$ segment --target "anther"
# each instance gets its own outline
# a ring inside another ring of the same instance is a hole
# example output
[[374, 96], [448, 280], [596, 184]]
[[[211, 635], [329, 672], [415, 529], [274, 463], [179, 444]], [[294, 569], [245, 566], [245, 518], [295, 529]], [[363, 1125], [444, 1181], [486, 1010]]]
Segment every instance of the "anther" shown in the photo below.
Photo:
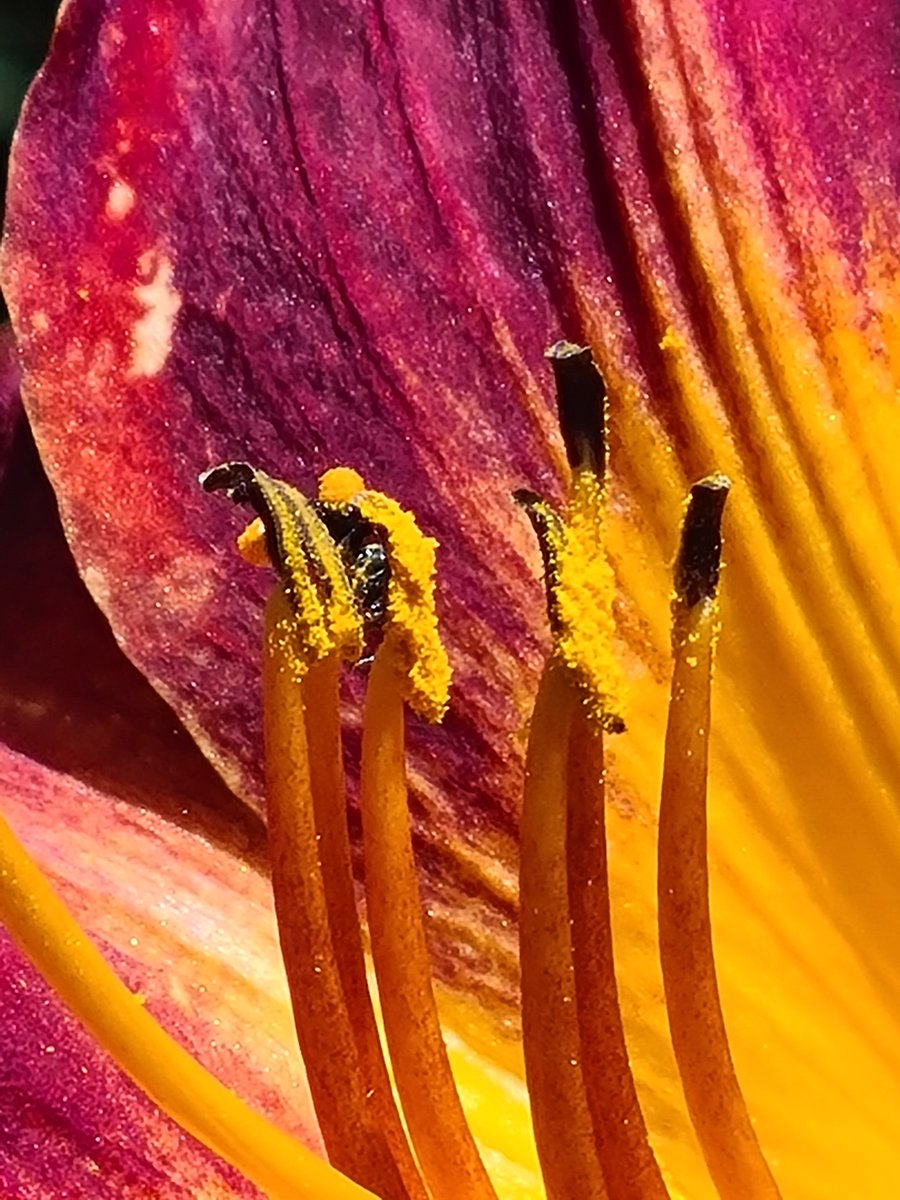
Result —
[[559, 340], [545, 352], [545, 357], [551, 362], [555, 378], [559, 421], [570, 467], [575, 471], [586, 468], [601, 480], [604, 476], [606, 455], [605, 421], [606, 409], [606, 387], [602, 376], [594, 363], [590, 348]]
[[238, 539], [243, 553], [254, 561], [271, 563], [280, 575], [289, 604], [279, 627], [271, 633], [293, 651], [290, 661], [291, 672], [300, 678], [308, 666], [335, 650], [349, 661], [358, 661], [363, 645], [363, 618], [347, 568], [336, 542], [314, 503], [296, 489], [244, 462], [226, 462], [201, 475], [200, 484], [207, 492], [222, 491], [236, 504], [249, 505], [262, 523], [266, 555], [262, 554], [255, 522]]
[[724, 507], [731, 485], [730, 481], [724, 474], [714, 474], [694, 484], [691, 490], [682, 531], [681, 543], [676, 565], [675, 584], [677, 598], [690, 609], [704, 599], [713, 597], [718, 586], [721, 552], [721, 524]]

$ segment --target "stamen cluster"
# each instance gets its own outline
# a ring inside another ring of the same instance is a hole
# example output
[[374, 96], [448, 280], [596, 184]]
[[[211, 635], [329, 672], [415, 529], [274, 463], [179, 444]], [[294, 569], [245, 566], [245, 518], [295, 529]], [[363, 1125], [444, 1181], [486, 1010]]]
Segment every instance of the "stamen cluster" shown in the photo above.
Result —
[[[435, 1001], [409, 817], [404, 742], [406, 704], [430, 721], [440, 719], [447, 706], [451, 667], [438, 634], [434, 597], [436, 544], [396, 502], [371, 490], [347, 467], [326, 472], [315, 500], [246, 463], [231, 462], [205, 473], [203, 486], [251, 507], [257, 517], [240, 539], [242, 554], [277, 571], [263, 637], [265, 754], [272, 878], [280, 939], [298, 1033], [330, 1168], [240, 1103], [165, 1035], [104, 964], [4, 823], [0, 821], [0, 913], [11, 932], [81, 1019], [167, 1112], [274, 1196], [345, 1200], [497, 1200], [454, 1084]], [[520, 943], [524, 1056], [538, 1155], [549, 1200], [669, 1200], [636, 1094], [618, 1000], [606, 860], [604, 734], [623, 731], [617, 678], [612, 574], [604, 553], [606, 392], [588, 349], [561, 342], [549, 351], [572, 478], [569, 500], [562, 513], [534, 493], [516, 493], [537, 531], [544, 562], [553, 646], [540, 683], [530, 729], [521, 820]], [[722, 1200], [777, 1200], [778, 1190], [757, 1142], [732, 1066], [716, 982], [708, 901], [706, 799], [711, 674], [716, 632], [721, 518], [729, 481], [715, 475], [692, 488], [675, 574], [672, 688], [660, 811], [658, 877], [659, 945], [672, 1040], [687, 1104], [711, 1175]], [[364, 708], [360, 774], [368, 938], [384, 1026], [383, 1043], [368, 983], [347, 826], [339, 686], [341, 663], [358, 661], [373, 648]]]

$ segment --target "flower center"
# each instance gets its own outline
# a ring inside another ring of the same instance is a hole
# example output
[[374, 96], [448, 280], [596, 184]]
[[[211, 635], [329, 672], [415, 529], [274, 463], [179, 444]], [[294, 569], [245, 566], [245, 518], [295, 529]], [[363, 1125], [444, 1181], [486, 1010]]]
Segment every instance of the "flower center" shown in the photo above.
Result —
[[[404, 739], [406, 706], [426, 720], [440, 720], [449, 701], [450, 667], [438, 634], [434, 603], [435, 545], [396, 502], [367, 489], [357, 473], [342, 467], [325, 473], [316, 500], [244, 463], [226, 463], [205, 474], [202, 485], [251, 506], [257, 517], [238, 542], [244, 556], [279, 573], [265, 616], [263, 685], [267, 800], [275, 909], [297, 1031], [330, 1167], [240, 1103], [167, 1036], [107, 967], [5, 825], [0, 822], [0, 914], [13, 935], [86, 1026], [167, 1113], [274, 1196], [406, 1200], [492, 1200], [497, 1197], [460, 1103], [441, 1031], [425, 935], [408, 808]], [[531, 723], [521, 821], [520, 942], [524, 1055], [538, 1157], [549, 1200], [667, 1200], [669, 1194], [649, 1141], [630, 1065], [617, 992], [606, 863], [604, 737], [624, 730], [614, 649], [613, 576], [603, 550], [605, 494], [605, 389], [588, 350], [562, 342], [549, 350], [572, 478], [569, 500], [562, 513], [534, 493], [516, 493], [536, 530], [544, 561], [553, 649], [541, 679]], [[671, 1036], [688, 1108], [711, 1175], [722, 1200], [777, 1200], [779, 1194], [755, 1137], [733, 1068], [717, 990], [710, 929], [706, 840], [706, 791], [711, 675], [716, 633], [721, 518], [729, 481], [716, 475], [695, 485], [687, 508], [672, 601], [674, 667], [660, 811], [658, 874], [659, 942]], [[351, 862], [339, 703], [339, 669], [372, 653], [364, 707], [360, 798], [369, 942], [384, 1026], [382, 1043], [370, 993]]]

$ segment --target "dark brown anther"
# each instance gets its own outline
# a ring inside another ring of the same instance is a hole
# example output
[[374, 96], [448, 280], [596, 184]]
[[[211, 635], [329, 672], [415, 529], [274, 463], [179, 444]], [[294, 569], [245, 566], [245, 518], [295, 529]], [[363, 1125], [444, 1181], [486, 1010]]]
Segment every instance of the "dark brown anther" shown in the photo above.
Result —
[[222, 492], [236, 505], [250, 507], [263, 522], [267, 552], [270, 560], [283, 575], [287, 570], [284, 553], [282, 532], [277, 512], [272, 502], [273, 488], [284, 486], [246, 462], [229, 461], [208, 469], [199, 476], [199, 484], [207, 493]]
[[569, 465], [574, 470], [587, 468], [602, 480], [605, 471], [606, 457], [605, 419], [606, 411], [606, 388], [602, 375], [593, 361], [591, 349], [561, 340], [544, 352], [553, 367], [556, 386], [559, 421], [566, 448]]
[[732, 482], [723, 474], [715, 474], [697, 482], [692, 487], [682, 530], [681, 543], [675, 570], [675, 584], [678, 601], [687, 608], [692, 608], [703, 600], [714, 596], [718, 584], [721, 554], [721, 524], [724, 507]]
[[208, 470], [199, 477], [200, 486], [207, 492], [222, 492], [235, 504], [249, 507], [263, 522], [268, 558], [286, 584], [290, 594], [294, 597], [295, 573], [301, 563], [328, 596], [334, 583], [333, 574], [345, 570], [338, 560], [338, 551], [327, 527], [312, 503], [296, 489], [245, 462], [226, 462]]

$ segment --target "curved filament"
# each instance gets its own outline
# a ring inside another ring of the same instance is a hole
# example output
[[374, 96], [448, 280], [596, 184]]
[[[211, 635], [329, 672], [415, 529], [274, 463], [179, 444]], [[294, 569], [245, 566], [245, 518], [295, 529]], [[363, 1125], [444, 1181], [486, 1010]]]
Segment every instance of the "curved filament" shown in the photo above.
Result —
[[675, 604], [674, 667], [666, 741], [659, 825], [658, 884], [660, 951], [670, 1031], [688, 1108], [710, 1173], [722, 1200], [780, 1200], [780, 1193], [758, 1143], [732, 1062], [717, 985], [711, 933], [707, 852], [707, 776], [711, 681], [718, 604], [710, 595], [689, 604], [682, 598]]
[[549, 1200], [601, 1200], [607, 1194], [585, 1093], [575, 995], [565, 854], [568, 754], [573, 715], [580, 701], [568, 668], [552, 656], [542, 675], [532, 719], [526, 761], [526, 777], [520, 829], [520, 947], [523, 1035], [526, 1075], [538, 1154]]
[[428, 1200], [397, 1108], [369, 992], [352, 869], [351, 849], [346, 813], [346, 797], [343, 765], [339, 685], [340, 661], [334, 654], [311, 666], [302, 683], [310, 764], [310, 773], [318, 847], [334, 956], [348, 1012], [352, 1014], [352, 1029], [369, 1104], [388, 1143], [411, 1200]]
[[313, 807], [304, 702], [284, 641], [277, 633], [285, 619], [288, 602], [281, 588], [275, 590], [267, 605], [264, 662], [264, 722], [268, 827], [273, 888], [281, 947], [290, 990], [298, 1037], [323, 1138], [333, 1165], [387, 1200], [406, 1200], [408, 1194], [381, 1127], [363, 1077], [354, 1034], [333, 947]]
[[467, 1124], [449, 1064], [435, 1003], [410, 826], [405, 768], [404, 703], [388, 637], [376, 654], [367, 689], [364, 712], [361, 791], [367, 908], [373, 957], [391, 1061], [412, 1141], [434, 1200], [497, 1200]]
[[606, 847], [603, 731], [579, 705], [573, 713], [568, 762], [568, 824], [566, 842], [569, 902], [571, 914], [574, 973], [584, 1084], [610, 1200], [669, 1200], [669, 1195], [649, 1142], [628, 1056], [615, 979]]

